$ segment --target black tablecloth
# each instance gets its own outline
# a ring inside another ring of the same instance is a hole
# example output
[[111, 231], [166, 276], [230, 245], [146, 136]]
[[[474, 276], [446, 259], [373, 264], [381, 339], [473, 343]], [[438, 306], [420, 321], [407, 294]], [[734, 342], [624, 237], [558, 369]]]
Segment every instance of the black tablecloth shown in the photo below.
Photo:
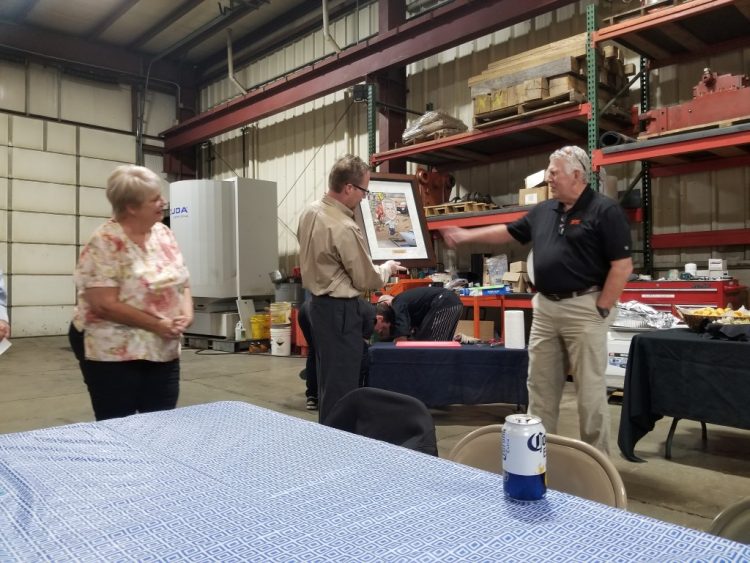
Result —
[[624, 394], [618, 438], [618, 444], [625, 457], [632, 461], [643, 461], [634, 455], [635, 444], [654, 428], [655, 423], [665, 415], [750, 430], [750, 343], [708, 339], [685, 328], [661, 331], [653, 331], [635, 335], [631, 342], [625, 377]]
[[429, 406], [442, 406], [452, 404], [473, 404], [494, 403], [527, 404], [528, 396], [526, 385], [528, 357], [526, 349], [506, 349], [502, 346], [476, 345], [464, 345], [459, 348], [419, 348], [397, 347], [391, 343], [377, 343], [370, 348], [369, 385], [402, 393], [418, 398]]

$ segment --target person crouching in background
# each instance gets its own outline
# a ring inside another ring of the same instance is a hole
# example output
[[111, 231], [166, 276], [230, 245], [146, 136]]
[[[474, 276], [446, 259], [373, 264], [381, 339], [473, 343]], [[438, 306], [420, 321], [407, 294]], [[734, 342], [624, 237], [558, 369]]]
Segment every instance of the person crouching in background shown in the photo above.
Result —
[[180, 338], [193, 319], [193, 304], [189, 284], [189, 275], [173, 232], [161, 222], [166, 202], [161, 194], [162, 181], [154, 172], [141, 166], [124, 165], [116, 168], [107, 181], [106, 195], [112, 206], [113, 216], [95, 231], [81, 253], [74, 275], [78, 297], [78, 305], [69, 332], [70, 343], [79, 362], [91, 399], [96, 421], [138, 413], [174, 409], [178, 400], [180, 365]]

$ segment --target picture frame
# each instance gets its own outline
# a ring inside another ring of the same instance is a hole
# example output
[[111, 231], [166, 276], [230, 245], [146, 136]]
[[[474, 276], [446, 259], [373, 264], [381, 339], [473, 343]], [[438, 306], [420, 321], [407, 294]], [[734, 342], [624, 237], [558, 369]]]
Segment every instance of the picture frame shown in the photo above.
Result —
[[368, 196], [363, 199], [355, 215], [356, 220], [364, 234], [373, 262], [380, 263], [389, 260], [396, 260], [406, 267], [434, 267], [436, 262], [432, 241], [426, 225], [426, 220], [416, 178], [409, 175], [399, 174], [371, 173]]

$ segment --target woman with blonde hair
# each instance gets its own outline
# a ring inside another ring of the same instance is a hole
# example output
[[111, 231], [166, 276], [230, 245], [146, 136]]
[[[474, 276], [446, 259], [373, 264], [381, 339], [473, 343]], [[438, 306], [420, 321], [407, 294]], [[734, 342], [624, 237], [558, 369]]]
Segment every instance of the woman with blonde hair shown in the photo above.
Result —
[[166, 203], [161, 193], [162, 180], [152, 171], [141, 166], [125, 165], [117, 167], [107, 181], [106, 195], [112, 206], [113, 216], [95, 231], [80, 255], [74, 277], [78, 294], [78, 305], [69, 333], [72, 348], [80, 364], [97, 421], [136, 413], [171, 409], [176, 406], [179, 390], [179, 360], [181, 335], [193, 321], [193, 305], [189, 284], [189, 274], [172, 231], [161, 222]]

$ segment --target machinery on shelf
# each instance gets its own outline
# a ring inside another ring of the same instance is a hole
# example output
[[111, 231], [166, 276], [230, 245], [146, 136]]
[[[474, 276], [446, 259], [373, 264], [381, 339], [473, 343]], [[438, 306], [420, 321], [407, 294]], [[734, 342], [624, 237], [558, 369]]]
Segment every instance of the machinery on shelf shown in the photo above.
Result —
[[672, 133], [706, 125], [721, 125], [746, 119], [750, 120], [750, 78], [746, 75], [719, 74], [706, 67], [699, 82], [693, 89], [693, 99], [684, 103], [650, 110], [638, 116], [641, 131], [640, 138]]

